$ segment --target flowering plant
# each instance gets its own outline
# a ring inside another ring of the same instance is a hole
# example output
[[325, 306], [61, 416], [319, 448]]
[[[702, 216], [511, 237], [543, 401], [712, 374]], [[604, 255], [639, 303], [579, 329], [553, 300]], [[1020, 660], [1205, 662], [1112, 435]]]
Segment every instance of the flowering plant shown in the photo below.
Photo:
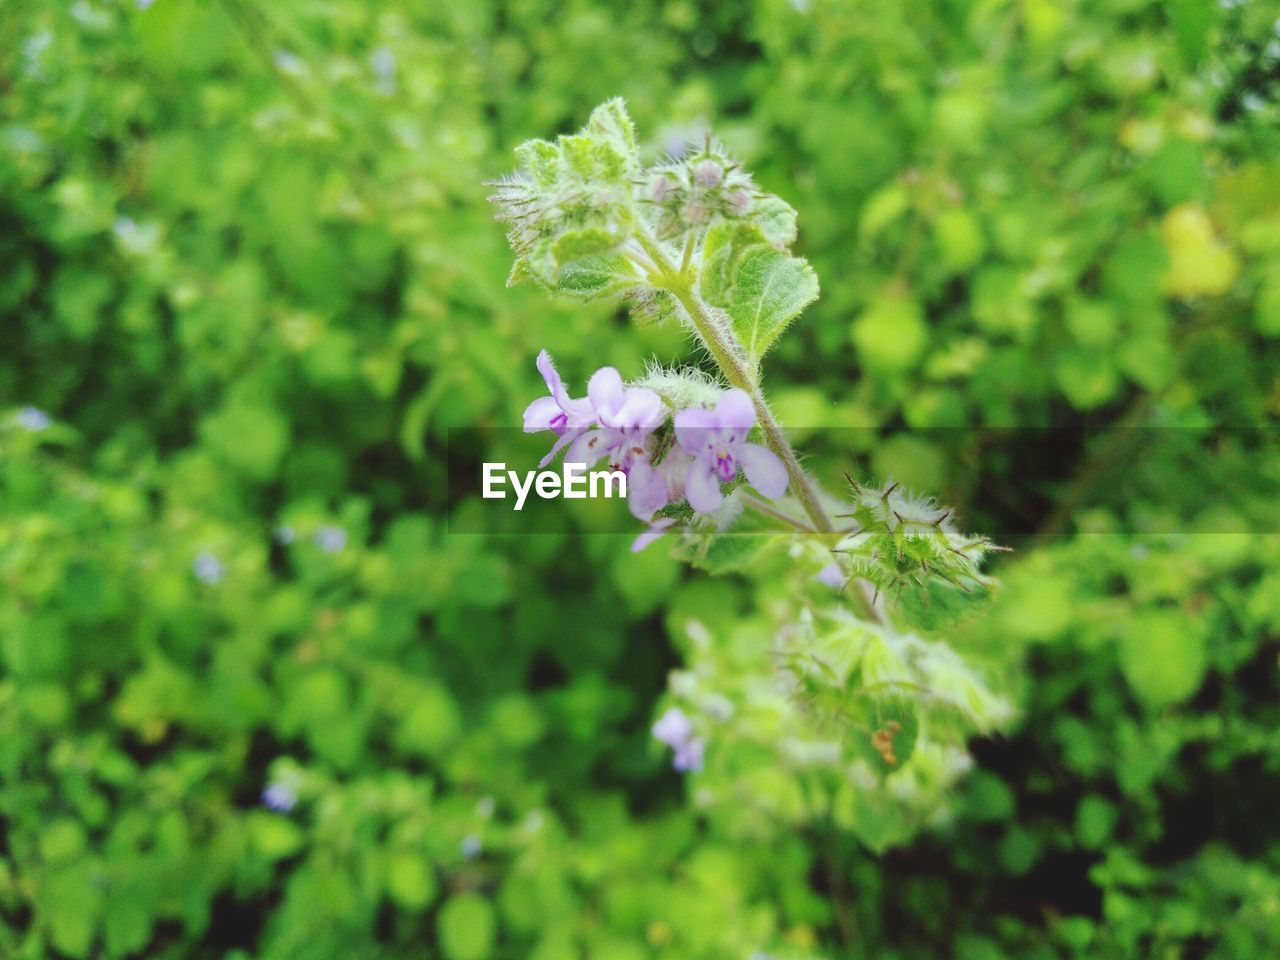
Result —
[[[902, 825], [937, 809], [944, 787], [968, 765], [963, 739], [974, 730], [990, 730], [1008, 717], [1010, 706], [987, 686], [981, 673], [942, 640], [928, 636], [961, 601], [981, 599], [994, 584], [979, 568], [992, 543], [957, 531], [952, 513], [891, 483], [875, 489], [852, 480], [843, 506], [805, 470], [765, 399], [761, 363], [773, 344], [819, 292], [810, 264], [790, 251], [797, 235], [795, 210], [767, 192], [710, 136], [681, 156], [646, 167], [625, 104], [616, 98], [598, 107], [579, 134], [526, 142], [516, 150], [523, 170], [497, 183], [494, 196], [516, 257], [509, 283], [531, 281], [555, 295], [574, 298], [624, 297], [639, 321], [682, 323], [712, 362], [715, 370], [652, 368], [630, 384], [610, 365], [590, 375], [584, 398], [572, 398], [546, 350], [536, 360], [549, 392], [524, 410], [525, 432], [549, 431], [556, 437], [541, 466], [563, 452], [566, 462], [591, 465], [603, 460], [629, 477], [629, 510], [649, 525], [632, 546], [639, 551], [667, 532], [677, 533], [675, 550], [711, 573], [754, 572], [792, 584], [786, 599], [770, 611], [773, 654], [730, 669], [719, 650], [727, 625], [688, 621], [690, 663], [670, 678], [674, 702], [654, 725], [654, 736], [673, 749], [675, 769], [707, 777], [699, 797], [712, 803], [751, 791], [760, 750], [771, 751], [794, 789], [773, 792], [771, 815], [804, 820], [818, 815], [813, 783], [828, 793], [822, 809], [876, 845], [903, 835]], [[772, 530], [771, 537], [728, 538], [733, 529]], [[784, 546], [785, 566], [771, 568], [766, 556]]]

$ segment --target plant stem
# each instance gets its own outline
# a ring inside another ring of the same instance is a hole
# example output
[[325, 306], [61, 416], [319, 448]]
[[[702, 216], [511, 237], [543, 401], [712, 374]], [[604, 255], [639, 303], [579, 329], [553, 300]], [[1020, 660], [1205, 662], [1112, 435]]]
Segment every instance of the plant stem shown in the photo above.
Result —
[[[656, 240], [641, 228], [635, 236], [658, 268], [651, 280], [675, 297], [687, 314], [700, 339], [732, 386], [742, 389], [750, 397], [767, 446], [782, 462], [789, 476], [790, 487], [810, 518], [815, 531], [820, 534], [833, 534], [837, 532], [819, 497], [816, 485], [800, 465], [798, 458], [768, 406], [755, 372], [730, 332], [696, 291], [691, 269], [691, 243], [687, 242], [682, 266], [677, 270]], [[865, 619], [884, 625], [884, 620], [864, 585], [860, 581], [851, 592]]]
[[740, 493], [743, 503], [748, 507], [785, 523], [802, 532], [811, 534], [816, 532], [811, 526], [786, 514], [767, 503], [749, 495]]

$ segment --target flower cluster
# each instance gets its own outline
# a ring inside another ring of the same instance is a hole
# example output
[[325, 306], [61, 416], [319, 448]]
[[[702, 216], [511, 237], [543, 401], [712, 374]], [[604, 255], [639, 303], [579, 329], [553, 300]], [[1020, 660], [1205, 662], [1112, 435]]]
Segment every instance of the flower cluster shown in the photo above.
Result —
[[653, 736], [674, 750], [673, 767], [677, 772], [699, 772], [703, 766], [706, 743], [704, 739], [694, 736], [692, 723], [686, 714], [677, 707], [670, 707], [652, 727]]
[[551, 431], [558, 438], [540, 464], [543, 468], [563, 449], [566, 461], [591, 467], [605, 459], [610, 468], [627, 476], [629, 509], [638, 519], [650, 521], [659, 510], [684, 502], [696, 513], [715, 513], [724, 502], [723, 485], [735, 482], [741, 469], [748, 483], [767, 499], [784, 495], [789, 479], [782, 461], [770, 450], [746, 440], [757, 418], [749, 396], [737, 388], [719, 393], [713, 407], [691, 406], [677, 410], [655, 390], [642, 386], [626, 386], [615, 367], [603, 367], [590, 377], [585, 398], [571, 399], [546, 350], [539, 353], [536, 363], [550, 393], [530, 403], [524, 413], [524, 432]]
[[704, 227], [719, 219], [741, 219], [751, 211], [757, 189], [751, 177], [716, 144], [709, 141], [703, 149], [681, 160], [655, 169], [649, 179], [647, 199], [659, 213], [658, 228], [659, 236], [672, 237], [691, 229]]

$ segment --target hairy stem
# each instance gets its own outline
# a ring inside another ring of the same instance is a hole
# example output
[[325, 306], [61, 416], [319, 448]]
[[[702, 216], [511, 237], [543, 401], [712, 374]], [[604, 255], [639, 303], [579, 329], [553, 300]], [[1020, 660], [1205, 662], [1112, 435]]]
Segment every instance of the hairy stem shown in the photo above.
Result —
[[[816, 486], [800, 464], [798, 458], [768, 406], [755, 373], [730, 332], [696, 291], [690, 263], [691, 241], [687, 241], [682, 266], [677, 270], [659, 244], [642, 229], [636, 235], [641, 245], [658, 268], [652, 280], [675, 297], [687, 314], [699, 337], [732, 386], [742, 389], [750, 397], [767, 446], [782, 462], [788, 474], [791, 488], [819, 534], [832, 534], [838, 532], [821, 502]], [[865, 618], [875, 623], [885, 623], [866, 587], [860, 581], [850, 592]]]

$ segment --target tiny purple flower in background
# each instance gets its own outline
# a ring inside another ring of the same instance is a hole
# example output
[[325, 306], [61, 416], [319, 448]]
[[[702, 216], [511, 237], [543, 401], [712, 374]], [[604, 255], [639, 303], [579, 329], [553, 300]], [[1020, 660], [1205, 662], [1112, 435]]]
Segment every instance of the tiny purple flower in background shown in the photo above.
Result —
[[296, 54], [284, 49], [277, 49], [272, 52], [272, 60], [277, 69], [284, 73], [295, 74], [303, 73], [303, 62]]
[[664, 713], [661, 718], [652, 725], [652, 732], [653, 736], [674, 749], [687, 741], [692, 734], [692, 723], [679, 707], [670, 707]]
[[322, 550], [331, 554], [338, 554], [344, 549], [347, 541], [347, 535], [344, 529], [335, 525], [321, 525], [313, 532], [313, 542]]
[[705, 741], [701, 738], [694, 738], [690, 739], [676, 749], [672, 767], [678, 772], [700, 772], [703, 767], [705, 747]]
[[278, 527], [274, 531], [273, 536], [276, 542], [282, 545], [289, 545], [295, 540], [295, 530], [289, 525], [285, 524]]
[[566, 462], [592, 466], [603, 457], [608, 457], [610, 469], [620, 471], [628, 477], [627, 499], [630, 510], [639, 519], [647, 519], [668, 502], [668, 479], [650, 465], [649, 435], [668, 418], [667, 409], [658, 394], [646, 388], [626, 387], [616, 368], [606, 367], [595, 372], [588, 384], [588, 396], [599, 424], [599, 429], [581, 434], [573, 443], [566, 455]]
[[755, 421], [755, 412], [747, 393], [734, 388], [720, 398], [714, 411], [695, 408], [680, 411], [675, 418], [675, 431], [680, 447], [692, 456], [685, 483], [685, 495], [691, 507], [699, 513], [712, 513], [722, 505], [723, 497], [720, 485], [735, 479], [740, 465], [750, 484], [765, 497], [776, 498], [785, 493], [788, 483], [786, 469], [777, 456], [762, 446], [745, 441]]
[[143, 10], [147, 9], [152, 6], [154, 0], [136, 0], [136, 5], [138, 9]]
[[832, 562], [823, 567], [816, 575], [816, 579], [828, 586], [834, 588], [840, 588], [844, 586], [847, 578], [838, 563]]
[[261, 793], [261, 801], [264, 807], [275, 812], [287, 813], [292, 810], [297, 801], [296, 791], [289, 785], [279, 782], [273, 782]]
[[541, 350], [537, 358], [537, 366], [551, 394], [533, 401], [524, 412], [524, 433], [533, 433], [549, 429], [559, 438], [538, 466], [545, 467], [561, 449], [576, 439], [596, 422], [596, 417], [590, 399], [570, 399], [546, 349]]
[[221, 561], [213, 554], [207, 551], [202, 551], [193, 560], [193, 572], [197, 579], [208, 585], [215, 585], [221, 582], [225, 576], [225, 568]]
[[482, 848], [482, 844], [479, 838], [473, 834], [469, 834], [462, 839], [460, 846], [460, 852], [465, 859], [473, 859], [480, 854]]
[[396, 69], [396, 60], [394, 54], [388, 47], [380, 46], [372, 51], [370, 58], [370, 64], [376, 78], [375, 87], [380, 93], [387, 94], [395, 93], [396, 87], [395, 75]]
[[20, 425], [30, 432], [40, 432], [51, 426], [52, 420], [44, 411], [32, 406], [22, 407], [17, 416], [17, 420]]
[[653, 724], [652, 731], [654, 737], [671, 747], [675, 752], [673, 767], [678, 772], [696, 772], [702, 770], [705, 750], [705, 739], [693, 736], [692, 721], [677, 707], [672, 707], [667, 709], [660, 719]]

